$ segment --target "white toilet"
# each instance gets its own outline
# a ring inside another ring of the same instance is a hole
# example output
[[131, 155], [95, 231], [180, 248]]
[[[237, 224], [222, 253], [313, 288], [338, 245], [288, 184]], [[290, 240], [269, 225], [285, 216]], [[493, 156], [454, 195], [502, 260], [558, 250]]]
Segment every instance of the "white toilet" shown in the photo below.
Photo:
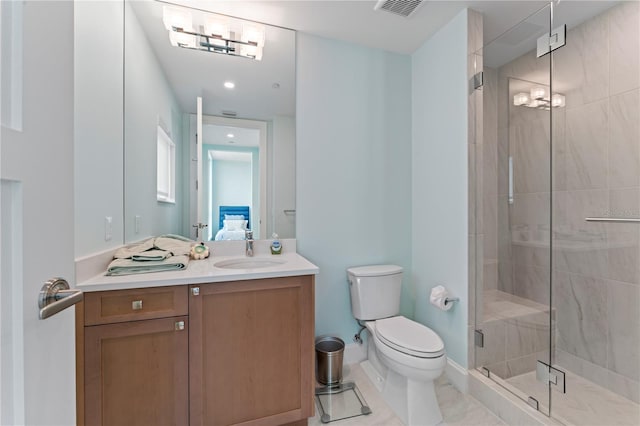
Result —
[[430, 328], [399, 315], [402, 274], [402, 267], [394, 265], [374, 265], [369, 266], [354, 267], [347, 269], [351, 298], [352, 312], [355, 318], [363, 322], [369, 332], [368, 349], [368, 359], [361, 363], [364, 370], [382, 394], [384, 399], [404, 424], [414, 426], [435, 425], [443, 421], [434, 390], [434, 380], [444, 372], [446, 361], [443, 340]]

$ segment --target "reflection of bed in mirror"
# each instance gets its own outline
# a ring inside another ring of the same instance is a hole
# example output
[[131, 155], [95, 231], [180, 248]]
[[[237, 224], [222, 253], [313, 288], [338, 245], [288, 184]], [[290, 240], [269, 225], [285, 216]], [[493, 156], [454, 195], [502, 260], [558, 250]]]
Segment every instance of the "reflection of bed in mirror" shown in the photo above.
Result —
[[215, 241], [226, 240], [241, 240], [245, 239], [245, 231], [251, 229], [250, 218], [250, 210], [249, 206], [219, 206], [219, 222], [218, 231], [215, 236]]

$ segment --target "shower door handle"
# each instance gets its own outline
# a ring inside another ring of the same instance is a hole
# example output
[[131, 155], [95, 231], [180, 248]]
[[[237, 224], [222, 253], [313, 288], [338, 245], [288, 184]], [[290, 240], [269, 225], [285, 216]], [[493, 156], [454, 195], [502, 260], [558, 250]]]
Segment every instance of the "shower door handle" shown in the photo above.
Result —
[[601, 222], [622, 223], [640, 223], [640, 218], [625, 218], [605, 217], [587, 217], [584, 221], [591, 222]]
[[508, 202], [510, 205], [514, 203], [514, 185], [513, 162], [513, 157], [509, 155], [508, 160]]

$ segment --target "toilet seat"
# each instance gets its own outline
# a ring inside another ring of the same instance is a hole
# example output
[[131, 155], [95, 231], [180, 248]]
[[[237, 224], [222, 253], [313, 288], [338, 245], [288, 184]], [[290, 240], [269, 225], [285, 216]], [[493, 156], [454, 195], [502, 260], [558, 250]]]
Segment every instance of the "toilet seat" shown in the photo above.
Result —
[[402, 316], [396, 316], [375, 321], [375, 329], [376, 337], [385, 345], [395, 350], [411, 356], [422, 358], [436, 358], [444, 355], [444, 344], [440, 337], [431, 329], [423, 325]]

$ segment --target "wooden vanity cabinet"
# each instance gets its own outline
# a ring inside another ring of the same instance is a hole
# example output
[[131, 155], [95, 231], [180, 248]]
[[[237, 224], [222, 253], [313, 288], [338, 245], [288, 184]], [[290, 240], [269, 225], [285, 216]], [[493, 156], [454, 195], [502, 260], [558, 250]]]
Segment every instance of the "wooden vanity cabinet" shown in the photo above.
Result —
[[82, 333], [84, 350], [83, 355], [83, 395], [79, 395], [79, 400], [85, 403], [78, 411], [79, 424], [95, 425], [187, 425], [189, 420], [188, 405], [188, 334], [189, 330], [187, 294], [186, 286], [156, 288], [86, 293], [81, 312], [84, 312]]
[[78, 404], [78, 424], [95, 425], [230, 425], [235, 424], [272, 426], [287, 424], [304, 425], [314, 412], [314, 276], [296, 276], [291, 277], [192, 285], [85, 293], [85, 300], [76, 309]]
[[190, 324], [190, 422], [191, 426], [244, 424], [259, 425], [279, 425], [302, 421], [313, 415], [314, 369], [314, 289], [312, 276], [290, 277], [242, 281], [191, 286], [189, 298]]

